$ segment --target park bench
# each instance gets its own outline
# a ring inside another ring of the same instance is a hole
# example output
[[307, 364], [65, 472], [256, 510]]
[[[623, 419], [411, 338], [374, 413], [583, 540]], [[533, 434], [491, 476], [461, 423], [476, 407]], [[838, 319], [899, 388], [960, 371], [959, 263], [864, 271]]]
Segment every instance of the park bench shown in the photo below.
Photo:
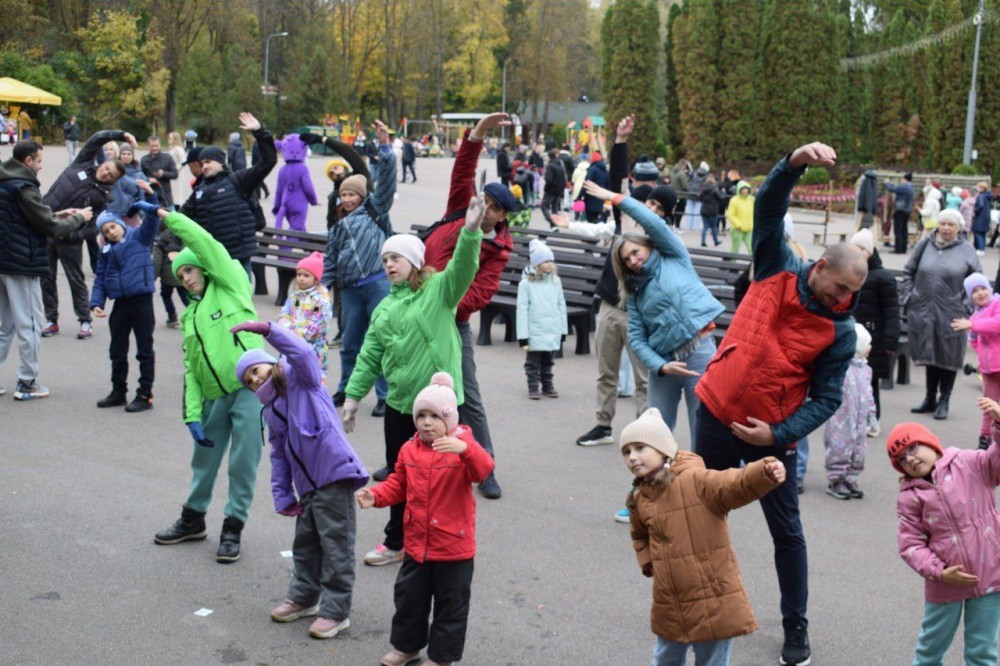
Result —
[[315, 251], [325, 254], [327, 239], [326, 234], [266, 227], [257, 233], [258, 248], [257, 253], [251, 260], [254, 275], [255, 295], [268, 295], [266, 272], [267, 267], [275, 268], [278, 276], [278, 282], [275, 305], [282, 306], [287, 297], [290, 284], [295, 276], [296, 266], [299, 261]]

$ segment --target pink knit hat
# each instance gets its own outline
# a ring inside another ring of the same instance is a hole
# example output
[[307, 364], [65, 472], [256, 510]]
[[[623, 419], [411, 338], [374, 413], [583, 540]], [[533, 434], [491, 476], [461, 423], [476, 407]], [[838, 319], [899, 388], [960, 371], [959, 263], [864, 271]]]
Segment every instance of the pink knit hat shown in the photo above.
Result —
[[413, 407], [414, 423], [416, 424], [417, 415], [424, 410], [430, 411], [444, 420], [449, 434], [458, 426], [457, 398], [453, 389], [454, 383], [452, 377], [446, 372], [437, 372], [432, 376], [430, 385], [422, 390], [416, 397]]
[[313, 252], [297, 263], [296, 270], [304, 270], [309, 272], [315, 277], [317, 281], [321, 280], [324, 268], [324, 259], [322, 254], [318, 252]]

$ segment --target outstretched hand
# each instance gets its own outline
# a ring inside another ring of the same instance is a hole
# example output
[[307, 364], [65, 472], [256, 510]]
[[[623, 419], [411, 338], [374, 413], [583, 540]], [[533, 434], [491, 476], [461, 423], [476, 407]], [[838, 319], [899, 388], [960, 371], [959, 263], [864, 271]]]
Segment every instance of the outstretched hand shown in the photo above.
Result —
[[570, 229], [570, 222], [565, 216], [561, 214], [553, 213], [551, 216], [552, 223], [557, 227], [563, 229]]
[[502, 126], [511, 126], [510, 115], [504, 112], [496, 112], [487, 115], [479, 121], [470, 134], [470, 138], [478, 141], [483, 139], [490, 130]]
[[837, 157], [835, 150], [831, 147], [820, 142], [814, 142], [798, 147], [792, 154], [789, 160], [790, 166], [796, 169], [806, 166], [835, 166]]
[[977, 407], [991, 417], [995, 421], [1000, 422], [1000, 405], [996, 400], [983, 396], [977, 400]]
[[687, 369], [686, 362], [671, 361], [661, 366], [659, 373], [662, 375], [670, 375], [692, 377], [700, 377], [700, 373], [696, 371]]
[[775, 461], [765, 463], [765, 473], [767, 477], [779, 485], [785, 481], [786, 477], [786, 473], [785, 466], [779, 461]]
[[359, 508], [364, 509], [373, 507], [375, 504], [375, 496], [371, 489], [367, 488], [363, 488], [356, 492], [356, 500]]
[[246, 331], [260, 335], [267, 336], [270, 332], [271, 322], [263, 321], [247, 321], [233, 326], [230, 330], [231, 333], [236, 333]]
[[465, 223], [465, 228], [469, 231], [474, 231], [479, 228], [486, 211], [485, 196], [484, 192], [480, 192], [472, 198], [466, 212]]
[[584, 190], [590, 195], [605, 201], [610, 201], [614, 196], [614, 192], [604, 188], [589, 180], [586, 180], [583, 186]]
[[634, 128], [634, 122], [635, 118], [634, 114], [630, 114], [622, 119], [618, 124], [616, 134], [616, 143], [627, 143]]
[[380, 120], [377, 118], [372, 126], [377, 142], [381, 145], [387, 145], [389, 142], [389, 131], [387, 126]]
[[242, 112], [239, 114], [240, 128], [241, 130], [250, 131], [255, 131], [261, 128], [261, 122], [248, 112]]

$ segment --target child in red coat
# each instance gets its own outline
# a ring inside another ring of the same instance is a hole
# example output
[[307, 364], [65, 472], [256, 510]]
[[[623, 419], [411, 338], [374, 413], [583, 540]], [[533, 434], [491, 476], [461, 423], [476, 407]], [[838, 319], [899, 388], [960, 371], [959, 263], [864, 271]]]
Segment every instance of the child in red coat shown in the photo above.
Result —
[[[403, 666], [417, 661], [424, 646], [428, 646], [427, 659], [422, 664], [447, 664], [461, 660], [465, 640], [475, 556], [475, 503], [471, 484], [483, 481], [493, 470], [493, 458], [476, 442], [469, 428], [458, 425], [458, 409], [451, 376], [439, 371], [432, 377], [430, 385], [417, 395], [413, 410], [417, 433], [402, 446], [394, 471], [382, 484], [356, 492], [359, 508], [384, 507], [406, 501], [404, 543], [405, 557], [396, 581], [394, 596], [396, 605], [390, 637], [394, 649], [382, 658], [382, 666]], [[433, 601], [434, 619], [428, 630], [428, 617]]]

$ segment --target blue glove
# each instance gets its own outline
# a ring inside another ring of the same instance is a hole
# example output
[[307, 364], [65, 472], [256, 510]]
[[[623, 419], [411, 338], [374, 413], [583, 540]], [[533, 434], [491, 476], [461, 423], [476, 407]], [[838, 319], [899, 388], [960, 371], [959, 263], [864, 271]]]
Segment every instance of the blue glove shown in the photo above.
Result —
[[192, 437], [197, 444], [210, 448], [214, 447], [214, 442], [206, 438], [201, 422], [193, 422], [188, 424], [187, 425]]
[[152, 203], [145, 201], [137, 201], [132, 204], [132, 208], [142, 211], [143, 213], [147, 213], [155, 215], [162, 206], [157, 203]]

